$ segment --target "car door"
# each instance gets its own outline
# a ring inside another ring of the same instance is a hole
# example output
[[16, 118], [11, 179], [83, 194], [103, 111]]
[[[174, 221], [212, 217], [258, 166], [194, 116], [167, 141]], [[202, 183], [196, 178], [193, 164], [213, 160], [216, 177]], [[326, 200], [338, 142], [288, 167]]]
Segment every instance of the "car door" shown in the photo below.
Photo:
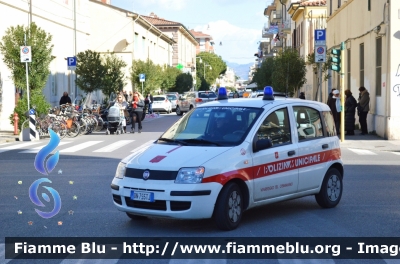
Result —
[[294, 120], [290, 120], [289, 108], [281, 106], [270, 111], [261, 118], [255, 133], [257, 139], [269, 138], [272, 142], [272, 147], [253, 153], [253, 178], [253, 188], [254, 192], [253, 196], [255, 202], [297, 192], [298, 180], [298, 170], [294, 166], [294, 159], [298, 156], [297, 151], [297, 146], [292, 135], [294, 131], [293, 124]]
[[306, 105], [293, 105], [293, 116], [296, 121], [297, 130], [298, 152], [299, 156], [296, 161], [296, 165], [299, 169], [299, 184], [298, 191], [300, 192], [318, 188], [321, 183], [326, 171], [327, 161], [330, 156], [330, 151], [333, 147], [329, 138], [324, 136], [322, 119], [321, 118], [321, 112], [318, 105], [310, 103]]

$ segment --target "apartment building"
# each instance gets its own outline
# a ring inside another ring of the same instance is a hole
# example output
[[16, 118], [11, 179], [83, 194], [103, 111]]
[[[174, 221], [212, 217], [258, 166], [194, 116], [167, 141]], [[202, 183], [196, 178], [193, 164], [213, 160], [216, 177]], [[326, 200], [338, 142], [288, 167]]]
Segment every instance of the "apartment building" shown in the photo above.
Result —
[[345, 41], [344, 64], [344, 87], [340, 87], [340, 75], [333, 71], [330, 86], [343, 90], [350, 89], [355, 97], [359, 96], [358, 88], [363, 85], [370, 93], [370, 110], [367, 118], [368, 132], [375, 132], [380, 136], [389, 140], [400, 139], [400, 59], [400, 51], [398, 47], [400, 47], [400, 1], [374, 0], [327, 0], [328, 13], [327, 26], [327, 49], [339, 48], [341, 43]]
[[190, 30], [190, 31], [196, 39], [198, 41], [198, 45], [196, 47], [196, 55], [200, 53], [201, 52], [205, 52], [214, 53], [214, 46], [213, 48], [214, 43], [212, 38], [213, 37], [200, 31]]

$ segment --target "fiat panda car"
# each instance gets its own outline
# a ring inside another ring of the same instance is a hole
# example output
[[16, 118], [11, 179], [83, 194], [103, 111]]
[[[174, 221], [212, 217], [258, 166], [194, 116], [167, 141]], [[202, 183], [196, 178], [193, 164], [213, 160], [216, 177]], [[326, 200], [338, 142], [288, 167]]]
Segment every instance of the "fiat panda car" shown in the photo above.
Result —
[[319, 102], [281, 97], [274, 97], [272, 87], [266, 87], [263, 98], [241, 99], [227, 99], [226, 90], [219, 88], [218, 100], [202, 105], [189, 112], [175, 123], [154, 142], [137, 150], [119, 163], [111, 185], [113, 201], [118, 210], [125, 212], [131, 218], [142, 216], [151, 216], [187, 219], [215, 218], [216, 226], [224, 230], [232, 230], [238, 226], [246, 210], [254, 207], [314, 194], [317, 203], [324, 208], [332, 208], [338, 204], [342, 197], [344, 171], [341, 156], [340, 146], [331, 112], [327, 105]]

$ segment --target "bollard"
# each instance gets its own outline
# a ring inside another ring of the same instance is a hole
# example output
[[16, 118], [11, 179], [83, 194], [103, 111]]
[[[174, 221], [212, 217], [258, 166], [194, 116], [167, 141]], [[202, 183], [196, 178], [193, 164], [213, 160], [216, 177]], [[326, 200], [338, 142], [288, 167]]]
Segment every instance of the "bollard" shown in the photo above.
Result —
[[14, 120], [14, 135], [18, 135], [18, 124], [19, 118], [17, 113], [14, 113], [13, 122]]

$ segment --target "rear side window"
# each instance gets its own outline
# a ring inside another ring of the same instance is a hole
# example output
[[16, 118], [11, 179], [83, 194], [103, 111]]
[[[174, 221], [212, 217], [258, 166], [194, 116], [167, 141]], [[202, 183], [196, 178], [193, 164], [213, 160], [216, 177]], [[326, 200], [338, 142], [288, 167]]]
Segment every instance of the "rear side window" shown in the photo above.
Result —
[[299, 140], [300, 142], [306, 140], [322, 137], [324, 136], [320, 114], [318, 110], [308, 107], [298, 106], [293, 107], [297, 128]]
[[334, 120], [331, 111], [323, 111], [322, 113], [324, 121], [325, 129], [328, 137], [336, 136], [336, 129]]
[[165, 97], [153, 97], [153, 100], [156, 101], [162, 101], [166, 100]]

